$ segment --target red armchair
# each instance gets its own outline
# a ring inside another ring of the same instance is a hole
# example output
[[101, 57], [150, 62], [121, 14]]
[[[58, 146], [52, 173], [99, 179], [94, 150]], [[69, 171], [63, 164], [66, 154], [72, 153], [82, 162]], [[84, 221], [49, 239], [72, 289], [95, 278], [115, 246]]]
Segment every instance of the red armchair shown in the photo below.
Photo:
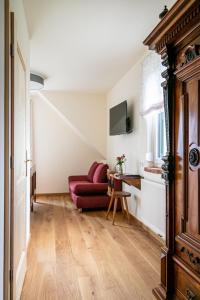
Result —
[[107, 173], [108, 165], [100, 163], [94, 162], [90, 168], [88, 175], [69, 176], [68, 180], [69, 182], [69, 189], [71, 197], [77, 208], [103, 208], [108, 206], [109, 202], [109, 198], [107, 194], [108, 187], [107, 178]]

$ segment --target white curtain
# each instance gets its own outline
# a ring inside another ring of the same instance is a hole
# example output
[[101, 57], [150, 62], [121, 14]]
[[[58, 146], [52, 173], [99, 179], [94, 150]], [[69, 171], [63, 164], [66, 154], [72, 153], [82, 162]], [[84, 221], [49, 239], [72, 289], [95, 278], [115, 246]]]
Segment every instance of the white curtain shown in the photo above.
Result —
[[145, 116], [155, 111], [160, 110], [163, 108], [163, 91], [161, 86], [161, 82], [164, 81], [160, 74], [164, 71], [164, 67], [162, 66], [161, 61], [160, 55], [157, 54], [153, 52], [151, 52], [144, 60], [142, 64], [142, 83], [141, 104], [141, 116]]

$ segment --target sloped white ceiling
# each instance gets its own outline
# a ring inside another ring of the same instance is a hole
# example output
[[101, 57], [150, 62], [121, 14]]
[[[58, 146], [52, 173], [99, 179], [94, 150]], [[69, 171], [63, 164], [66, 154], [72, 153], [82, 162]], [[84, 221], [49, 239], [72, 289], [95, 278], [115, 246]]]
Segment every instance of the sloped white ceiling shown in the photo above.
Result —
[[100, 92], [104, 92], [110, 89], [129, 69], [143, 52], [145, 47], [141, 43], [159, 21], [158, 16], [166, 3], [169, 7], [176, 1], [172, 0], [24, 0], [25, 10], [30, 33], [31, 43], [31, 69], [46, 76], [45, 88], [51, 90], [89, 91]]

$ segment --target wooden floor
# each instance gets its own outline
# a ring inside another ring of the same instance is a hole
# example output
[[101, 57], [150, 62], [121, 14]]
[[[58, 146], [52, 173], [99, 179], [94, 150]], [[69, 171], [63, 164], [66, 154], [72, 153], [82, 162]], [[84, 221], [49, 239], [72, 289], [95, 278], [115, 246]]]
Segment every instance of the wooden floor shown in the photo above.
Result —
[[38, 199], [38, 203], [34, 205], [34, 213], [32, 213], [31, 236], [28, 257], [28, 268], [21, 297], [22, 300], [28, 300], [83, 299], [87, 300], [94, 299], [121, 299], [125, 300], [154, 299], [152, 295], [152, 288], [156, 286], [159, 281], [160, 259], [160, 250], [158, 245], [150, 239], [144, 231], [135, 225], [128, 225], [126, 220], [118, 213], [115, 226], [111, 225], [111, 220], [105, 220], [105, 211], [89, 212], [80, 213], [74, 208], [68, 196], [58, 197], [43, 197]]

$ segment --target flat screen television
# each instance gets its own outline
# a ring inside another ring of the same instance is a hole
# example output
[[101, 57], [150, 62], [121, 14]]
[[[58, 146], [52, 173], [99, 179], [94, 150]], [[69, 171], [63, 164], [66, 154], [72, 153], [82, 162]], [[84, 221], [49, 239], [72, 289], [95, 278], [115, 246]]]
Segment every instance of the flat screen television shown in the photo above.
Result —
[[128, 118], [127, 113], [127, 101], [123, 101], [123, 102], [115, 106], [110, 109], [110, 135], [119, 135], [129, 133], [133, 130], [130, 129], [130, 118]]

